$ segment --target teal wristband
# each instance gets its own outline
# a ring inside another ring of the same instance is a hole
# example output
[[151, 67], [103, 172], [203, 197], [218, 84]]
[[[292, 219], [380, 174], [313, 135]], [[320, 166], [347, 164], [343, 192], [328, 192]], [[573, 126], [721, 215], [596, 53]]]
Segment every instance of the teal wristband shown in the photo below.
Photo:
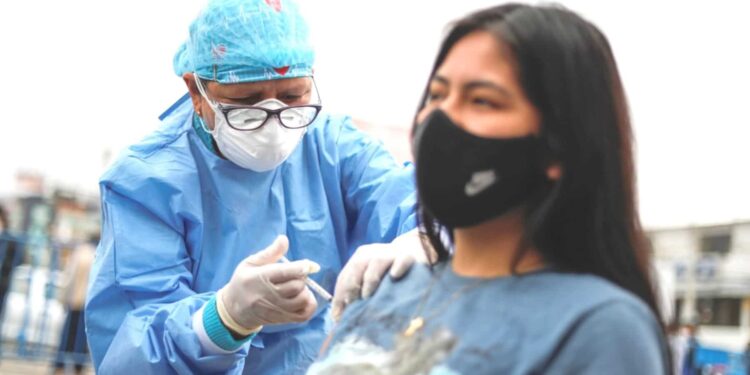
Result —
[[216, 305], [216, 296], [214, 296], [206, 303], [203, 313], [203, 324], [207, 335], [213, 343], [223, 350], [231, 351], [235, 351], [247, 342], [254, 338], [257, 333], [253, 333], [245, 338], [239, 340], [235, 339], [227, 327], [221, 322]]

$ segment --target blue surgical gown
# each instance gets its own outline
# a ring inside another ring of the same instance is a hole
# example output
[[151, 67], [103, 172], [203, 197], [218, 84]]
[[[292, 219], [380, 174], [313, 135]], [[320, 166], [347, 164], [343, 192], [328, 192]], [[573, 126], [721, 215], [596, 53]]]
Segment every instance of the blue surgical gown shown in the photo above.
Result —
[[92, 357], [99, 374], [164, 374], [168, 373], [303, 374], [316, 355], [329, 330], [329, 306], [323, 303], [309, 323], [269, 327], [234, 354], [210, 355], [203, 350], [191, 323], [192, 314], [229, 280], [238, 262], [268, 245], [280, 234], [286, 234], [290, 241], [288, 259], [310, 259], [321, 265], [321, 271], [311, 277], [332, 292], [339, 271], [359, 245], [388, 241], [416, 226], [413, 165], [398, 165], [380, 144], [357, 130], [348, 117], [323, 114], [311, 125], [291, 157], [275, 170], [261, 173], [243, 169], [216, 155], [202, 142], [192, 125], [193, 109], [189, 99], [174, 107], [157, 131], [124, 152], [101, 178], [102, 235], [93, 266], [85, 316]]

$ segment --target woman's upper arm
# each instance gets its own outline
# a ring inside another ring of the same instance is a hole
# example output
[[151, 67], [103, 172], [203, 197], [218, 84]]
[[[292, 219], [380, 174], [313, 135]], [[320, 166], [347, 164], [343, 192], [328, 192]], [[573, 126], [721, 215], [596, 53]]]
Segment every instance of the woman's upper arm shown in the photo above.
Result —
[[631, 302], [617, 301], [597, 307], [581, 318], [561, 341], [543, 373], [598, 374], [664, 374], [668, 371], [666, 344], [661, 329], [651, 313], [644, 307]]

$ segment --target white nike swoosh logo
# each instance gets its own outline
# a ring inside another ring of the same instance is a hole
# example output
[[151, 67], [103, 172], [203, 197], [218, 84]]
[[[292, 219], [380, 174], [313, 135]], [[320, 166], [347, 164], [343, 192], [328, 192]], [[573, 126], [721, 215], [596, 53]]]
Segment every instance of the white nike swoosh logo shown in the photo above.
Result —
[[465, 186], [464, 192], [468, 197], [472, 197], [480, 193], [488, 188], [494, 184], [497, 180], [496, 176], [495, 171], [490, 169], [490, 170], [476, 172], [472, 175], [471, 179]]

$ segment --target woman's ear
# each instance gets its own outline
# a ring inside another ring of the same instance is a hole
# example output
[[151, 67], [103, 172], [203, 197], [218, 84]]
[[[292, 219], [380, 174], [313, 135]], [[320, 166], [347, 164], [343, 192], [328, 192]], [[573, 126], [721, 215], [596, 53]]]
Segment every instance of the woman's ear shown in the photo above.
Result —
[[557, 181], [561, 178], [562, 172], [562, 168], [559, 162], [554, 162], [549, 166], [547, 167], [546, 174], [548, 179], [552, 181]]

